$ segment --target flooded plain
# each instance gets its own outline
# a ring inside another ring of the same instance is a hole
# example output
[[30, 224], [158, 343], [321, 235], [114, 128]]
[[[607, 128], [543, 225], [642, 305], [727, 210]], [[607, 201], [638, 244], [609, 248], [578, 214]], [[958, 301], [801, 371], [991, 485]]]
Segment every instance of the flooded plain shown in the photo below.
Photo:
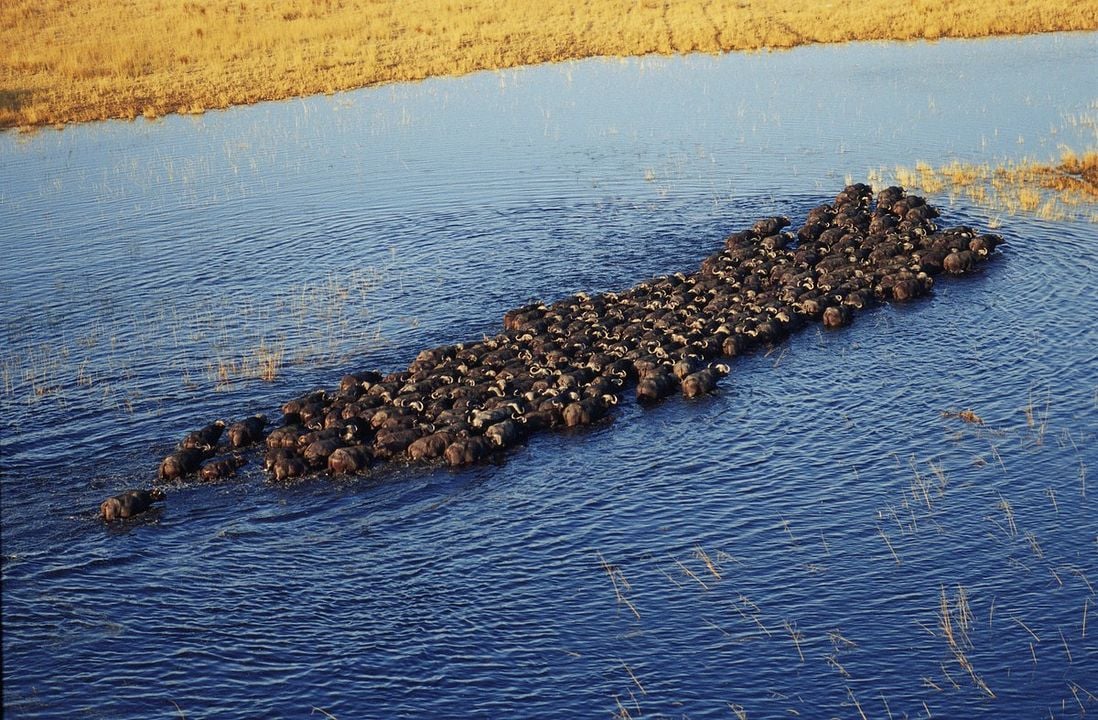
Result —
[[[152, 482], [157, 464], [184, 432], [210, 421], [267, 412], [354, 369], [402, 370], [421, 348], [499, 333], [503, 312], [531, 300], [625, 288], [654, 275], [692, 269], [728, 235], [771, 213], [802, 218], [849, 183], [902, 164], [1057, 158], [1061, 148], [1093, 148], [1098, 120], [1098, 36], [1061, 34], [1012, 39], [800, 48], [783, 53], [587, 61], [379, 88], [151, 122], [105, 123], [0, 137], [0, 221], [7, 239], [0, 271], [3, 361], [3, 674], [5, 717], [776, 717], [1078, 717], [1098, 709], [1098, 524], [1095, 441], [1098, 367], [1095, 226], [1079, 219], [1043, 220], [976, 207], [945, 192], [931, 197], [945, 226], [991, 227], [1008, 241], [977, 275], [939, 281], [929, 299], [865, 311], [843, 330], [808, 329], [767, 351], [736, 359], [717, 396], [642, 409], [626, 401], [609, 421], [584, 431], [537, 436], [499, 462], [459, 471], [398, 467], [350, 481], [319, 477], [274, 487], [253, 462], [235, 481], [173, 488], [162, 511], [110, 528], [95, 512], [105, 495]], [[973, 409], [983, 423], [961, 422], [960, 409]]]

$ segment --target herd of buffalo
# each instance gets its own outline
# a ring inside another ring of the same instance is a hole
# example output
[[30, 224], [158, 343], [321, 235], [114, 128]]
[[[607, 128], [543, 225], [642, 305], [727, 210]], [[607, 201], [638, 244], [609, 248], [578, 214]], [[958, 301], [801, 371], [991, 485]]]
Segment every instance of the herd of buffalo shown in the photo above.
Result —
[[[833, 201], [810, 210], [803, 226], [792, 233], [787, 217], [769, 217], [727, 237], [722, 248], [702, 261], [698, 271], [652, 278], [624, 291], [574, 295], [550, 304], [535, 302], [506, 312], [498, 336], [424, 350], [401, 372], [362, 371], [343, 376], [338, 389], [314, 391], [284, 403], [274, 428], [262, 414], [229, 424], [220, 420], [188, 434], [158, 468], [161, 484], [196, 477], [208, 482], [231, 477], [245, 462], [246, 448], [265, 443], [264, 468], [279, 482], [312, 473], [359, 474], [386, 462], [444, 463], [455, 468], [477, 462], [522, 442], [535, 432], [593, 424], [606, 417], [627, 391], [649, 404], [677, 392], [690, 399], [712, 392], [729, 367], [722, 360], [775, 344], [815, 320], [830, 328], [846, 325], [857, 310], [882, 302], [903, 302], [928, 293], [938, 273], [966, 274], [995, 251], [1003, 238], [964, 227], [939, 229], [934, 221], [939, 215], [925, 200], [898, 187], [884, 188], [874, 199], [871, 187], [858, 183], [844, 188]], [[160, 489], [134, 490], [108, 499], [100, 506], [103, 519], [126, 518], [146, 510], [164, 495]]]

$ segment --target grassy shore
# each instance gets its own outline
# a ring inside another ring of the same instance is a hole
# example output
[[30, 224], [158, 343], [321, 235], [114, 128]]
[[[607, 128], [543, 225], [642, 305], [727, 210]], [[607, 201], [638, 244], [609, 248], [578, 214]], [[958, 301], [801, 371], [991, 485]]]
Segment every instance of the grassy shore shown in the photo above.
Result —
[[1098, 29], [1098, 6], [1094, 2], [1064, 3], [1051, 0], [1014, 0], [991, 4], [977, 0], [915, 0], [911, 3], [844, 3], [821, 0], [604, 0], [532, 2], [525, 0], [257, 0], [4, 0], [0, 10], [0, 128], [201, 112], [205, 109], [342, 90], [373, 84], [587, 57], [787, 48], [802, 44], [878, 39], [927, 39]]

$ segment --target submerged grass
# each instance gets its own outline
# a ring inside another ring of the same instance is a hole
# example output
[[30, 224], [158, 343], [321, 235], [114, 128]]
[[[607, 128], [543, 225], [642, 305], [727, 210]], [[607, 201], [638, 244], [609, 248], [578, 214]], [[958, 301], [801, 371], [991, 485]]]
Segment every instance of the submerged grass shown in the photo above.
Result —
[[873, 6], [793, 0], [759, 0], [749, 3], [726, 0], [586, 0], [581, 3], [531, 3], [524, 0], [308, 0], [187, 0], [177, 3], [143, 0], [108, 3], [96, 0], [8, 0], [0, 8], [0, 122], [0, 127], [31, 126], [112, 118], [152, 117], [354, 88], [373, 84], [588, 57], [787, 48], [802, 44], [891, 39], [907, 40], [1098, 29], [1098, 7], [1091, 3], [1064, 4], [1048, 0], [1022, 0], [999, 6], [971, 0], [917, 0], [916, 4], [880, 3]]
[[[679, 612], [686, 624], [674, 629], [706, 649], [734, 675], [751, 663], [772, 663], [776, 669], [764, 695], [720, 699], [735, 717], [777, 716], [930, 717], [965, 714], [956, 709], [1014, 702], [1019, 699], [1083, 716], [1096, 700], [1079, 659], [1088, 642], [1089, 613], [1098, 594], [1088, 578], [1090, 556], [1078, 547], [1078, 533], [1093, 513], [1069, 472], [1093, 434], [1090, 430], [1056, 428], [1057, 408], [1034, 403], [1044, 392], [1030, 393], [1030, 413], [982, 411], [983, 422], [943, 423], [942, 445], [935, 442], [907, 456], [891, 452], [896, 471], [883, 467], [871, 471], [891, 483], [888, 505], [857, 526], [829, 531], [835, 538], [834, 561], [818, 576], [792, 555], [816, 551], [805, 539], [823, 531], [812, 522], [828, 522], [829, 505], [822, 500], [817, 520], [802, 515], [796, 519], [800, 540], [790, 548], [792, 522], [767, 522], [764, 528], [737, 521], [706, 527], [704, 537], [690, 540], [691, 557], [666, 553], [657, 539], [631, 559], [628, 584], [620, 568], [598, 555], [601, 572], [611, 579], [619, 605], [625, 590], [645, 599], [645, 619], [618, 612], [620, 637], [629, 649], [630, 666], [621, 661], [618, 717], [641, 717], [636, 697], [662, 709], [686, 709], [673, 684], [648, 672], [641, 682], [631, 670], [667, 651], [656, 617]], [[972, 465], [967, 457], [994, 437], [997, 462]], [[1050, 473], [1047, 482], [1026, 479], [1022, 459], [1040, 460]], [[903, 669], [881, 688], [876, 652]], [[829, 687], [832, 705], [822, 707], [806, 696], [820, 684]], [[873, 610], [851, 607], [849, 588], [873, 604]], [[870, 538], [875, 527], [896, 564]], [[957, 563], [959, 553], [979, 560]], [[980, 530], [981, 519], [996, 529]]]
[[[370, 299], [382, 284], [383, 270], [355, 270], [287, 288], [286, 292], [269, 303], [223, 302], [193, 306], [166, 306], [150, 311], [119, 314], [75, 338], [63, 332], [50, 341], [30, 342], [30, 325], [8, 322], [5, 348], [0, 354], [0, 396], [7, 402], [63, 404], [82, 400], [130, 414], [137, 407], [153, 407], [161, 399], [148, 394], [146, 381], [155, 373], [168, 394], [181, 389], [189, 393], [207, 389], [226, 392], [246, 383], [276, 382], [293, 366], [338, 365], [384, 344], [380, 323], [370, 316]], [[145, 356], [162, 358], [154, 368]]]

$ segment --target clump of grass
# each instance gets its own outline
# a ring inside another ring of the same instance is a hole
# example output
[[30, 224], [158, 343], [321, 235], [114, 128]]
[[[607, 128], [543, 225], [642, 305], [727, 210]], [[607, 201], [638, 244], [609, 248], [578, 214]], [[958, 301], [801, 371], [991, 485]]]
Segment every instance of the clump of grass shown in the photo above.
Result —
[[[996, 698], [995, 694], [974, 668], [966, 653], [972, 645], [969, 635], [973, 617], [967, 598], [967, 593], [963, 587], [959, 585], [954, 599], [952, 603], [943, 584], [940, 591], [937, 616], [939, 629], [957, 663], [970, 677], [977, 688], [991, 698]], [[948, 673], [943, 666], [943, 670], [949, 678]]]
[[946, 418], [955, 418], [960, 420], [965, 423], [981, 425], [984, 423], [983, 419], [971, 409], [966, 409], [958, 411], [947, 410], [942, 412], [942, 416]]
[[10, 396], [21, 396], [29, 403], [35, 403], [49, 397], [62, 398], [66, 387], [72, 383], [67, 378], [72, 378], [78, 384], [87, 384], [86, 368], [76, 368], [73, 374], [69, 373], [72, 353], [69, 348], [43, 343], [5, 356], [3, 373], [5, 393]]
[[256, 351], [256, 356], [259, 372], [258, 376], [264, 381], [271, 382], [275, 380], [281, 367], [284, 354], [284, 350], [281, 346], [270, 348], [262, 344]]
[[1063, 192], [1067, 192], [1094, 197], [1098, 197], [1098, 149], [1091, 149], [1084, 152], [1080, 155], [1070, 148], [1065, 148], [1062, 152], [1059, 165], [1051, 169], [1044, 168], [1040, 171], [1046, 176], [1045, 183], [1047, 187]]
[[218, 358], [210, 363], [210, 376], [215, 382], [215, 389], [226, 389], [238, 380], [257, 379], [272, 383], [277, 377], [282, 367], [285, 350], [281, 344], [271, 346], [262, 341], [259, 346], [253, 350], [235, 358]]
[[924, 161], [918, 161], [913, 168], [900, 166], [888, 173], [871, 173], [872, 181], [884, 184], [892, 179], [906, 187], [934, 195], [947, 192], [952, 196], [963, 196], [976, 205], [1013, 215], [1026, 214], [1049, 220], [1080, 219], [1098, 223], [1098, 149], [1088, 149], [1080, 153], [1064, 147], [1058, 160], [1042, 161], [1032, 159], [1010, 160], [998, 164], [949, 162], [936, 168]]
[[959, 411], [958, 418], [965, 422], [975, 424], [983, 424], [983, 419], [970, 409]]

